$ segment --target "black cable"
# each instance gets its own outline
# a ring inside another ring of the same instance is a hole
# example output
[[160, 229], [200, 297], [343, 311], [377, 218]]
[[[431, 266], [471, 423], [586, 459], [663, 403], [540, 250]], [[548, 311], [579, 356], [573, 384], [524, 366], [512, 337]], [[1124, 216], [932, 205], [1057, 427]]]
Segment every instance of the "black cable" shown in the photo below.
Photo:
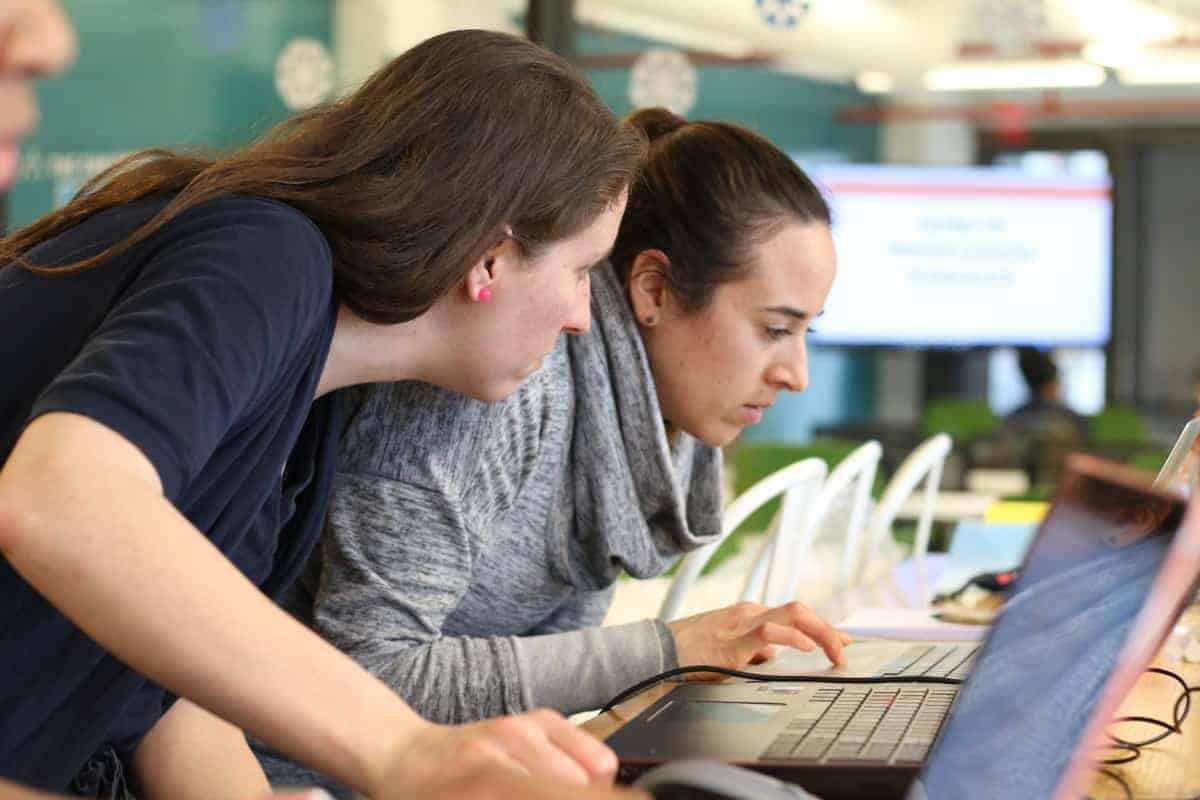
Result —
[[677, 675], [698, 672], [710, 672], [762, 682], [801, 682], [853, 684], [906, 683], [916, 683], [950, 685], [962, 684], [962, 679], [927, 676], [887, 676], [857, 677], [763, 674], [709, 665], [694, 665], [667, 670], [637, 683], [624, 690], [610, 700], [600, 709], [600, 713], [606, 713], [616, 705], [633, 695]]
[[1132, 742], [1116, 736], [1111, 733], [1107, 734], [1115, 745], [1137, 749], [1155, 744], [1173, 734], [1180, 732], [1179, 728], [1172, 724], [1154, 718], [1142, 716], [1127, 716], [1114, 719], [1111, 724], [1123, 722], [1135, 722], [1148, 724], [1163, 728], [1162, 732], [1140, 741]]
[[[1110, 724], [1125, 722], [1145, 723], [1163, 728], [1162, 732], [1142, 740], [1134, 742], [1126, 740], [1109, 733], [1109, 738], [1119, 745], [1127, 745], [1135, 749], [1156, 744], [1172, 734], [1181, 733], [1181, 726], [1190, 711], [1190, 688], [1184, 679], [1176, 673], [1165, 668], [1151, 667], [1146, 672], [1166, 676], [1177, 682], [1184, 689], [1174, 704], [1173, 717], [1173, 724], [1155, 718], [1144, 716], [1129, 716], [1115, 718]], [[1114, 763], [1126, 763], [1123, 761]]]
[[1098, 763], [1106, 765], [1120, 765], [1129, 763], [1140, 757], [1140, 748], [1134, 745], [1115, 741], [1114, 743], [1103, 746], [1109, 749], [1124, 751], [1129, 755], [1115, 757], [1098, 759]]
[[[1181, 728], [1183, 721], [1186, 720], [1187, 716], [1190, 711], [1190, 695], [1195, 692], [1200, 692], [1200, 686], [1189, 686], [1176, 701], [1174, 715], [1176, 726]], [[1179, 708], [1180, 704], [1184, 704], [1184, 708], [1181, 714]]]
[[[1131, 788], [1126, 780], [1117, 772], [1107, 769], [1101, 769], [1099, 772], [1112, 780], [1122, 788], [1126, 800], [1134, 800], [1134, 796]], [[1092, 800], [1091, 796], [1087, 796], [1085, 800]]]
[[[1120, 717], [1113, 720], [1113, 723], [1130, 722], [1154, 725], [1163, 728], [1163, 732], [1136, 742], [1127, 741], [1111, 733], [1106, 733], [1113, 744], [1105, 746], [1112, 750], [1125, 751], [1128, 755], [1118, 757], [1097, 759], [1100, 764], [1111, 766], [1127, 764], [1140, 758], [1142, 748], [1158, 743], [1172, 734], [1182, 734], [1182, 725], [1190, 711], [1191, 704], [1190, 693], [1200, 691], [1200, 686], [1189, 686], [1181, 676], [1170, 670], [1158, 667], [1147, 668], [1147, 673], [1159, 674], [1170, 678], [1178, 683], [1183, 689], [1173, 705], [1172, 724], [1158, 719], [1141, 715]], [[1126, 798], [1132, 800], [1133, 794], [1131, 787], [1118, 772], [1101, 768], [1100, 773], [1120, 784]]]

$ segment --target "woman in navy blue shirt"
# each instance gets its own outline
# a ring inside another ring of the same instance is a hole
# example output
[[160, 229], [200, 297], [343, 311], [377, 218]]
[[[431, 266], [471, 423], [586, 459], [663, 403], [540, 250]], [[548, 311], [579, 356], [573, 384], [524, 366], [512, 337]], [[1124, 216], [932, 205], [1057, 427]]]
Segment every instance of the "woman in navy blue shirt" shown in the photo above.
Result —
[[54, 791], [111, 796], [130, 772], [143, 797], [218, 797], [267, 790], [241, 728], [372, 797], [428, 792], [462, 775], [504, 766], [579, 784], [612, 779], [613, 754], [549, 711], [449, 729], [420, 720], [395, 694], [269, 602], [294, 578], [321, 528], [338, 433], [337, 388], [367, 381], [421, 379], [489, 402], [507, 396], [536, 368], [559, 334], [589, 326], [589, 269], [610, 250], [644, 141], [617, 122], [580, 76], [561, 59], [518, 37], [462, 30], [433, 38], [403, 54], [342, 101], [297, 115], [241, 151], [213, 160], [158, 151], [137, 154], [95, 178], [67, 205], [0, 243], [0, 542], [0, 775]]

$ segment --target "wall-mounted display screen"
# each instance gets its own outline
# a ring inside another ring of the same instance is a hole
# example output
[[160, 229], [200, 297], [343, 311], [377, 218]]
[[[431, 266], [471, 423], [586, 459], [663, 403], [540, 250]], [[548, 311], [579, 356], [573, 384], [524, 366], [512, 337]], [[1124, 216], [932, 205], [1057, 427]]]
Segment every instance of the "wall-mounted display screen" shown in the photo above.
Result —
[[1111, 230], [1111, 180], [1105, 175], [1034, 175], [1007, 167], [925, 167], [882, 165], [829, 165], [808, 170], [831, 201], [839, 263], [838, 276], [826, 306], [826, 314], [815, 323], [814, 341], [827, 344], [965, 347], [983, 345], [1099, 346], [1107, 342], [1110, 334]]

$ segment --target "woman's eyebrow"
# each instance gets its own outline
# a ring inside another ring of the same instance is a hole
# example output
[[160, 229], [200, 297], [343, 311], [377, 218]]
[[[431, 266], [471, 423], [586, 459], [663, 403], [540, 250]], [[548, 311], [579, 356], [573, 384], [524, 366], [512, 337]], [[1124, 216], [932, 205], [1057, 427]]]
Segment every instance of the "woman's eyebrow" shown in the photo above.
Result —
[[777, 313], [792, 317], [798, 320], [803, 321], [810, 319], [811, 315], [799, 309], [789, 306], [773, 306], [769, 307], [763, 307], [759, 309], [762, 311]]

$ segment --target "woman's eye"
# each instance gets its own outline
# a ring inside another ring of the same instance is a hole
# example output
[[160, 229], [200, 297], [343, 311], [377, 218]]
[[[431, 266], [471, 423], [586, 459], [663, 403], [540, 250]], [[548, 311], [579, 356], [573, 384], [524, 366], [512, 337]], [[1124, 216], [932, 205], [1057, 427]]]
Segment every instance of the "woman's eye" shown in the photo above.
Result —
[[767, 327], [765, 330], [768, 338], [773, 341], [780, 340], [792, 335], [793, 331], [789, 328]]

